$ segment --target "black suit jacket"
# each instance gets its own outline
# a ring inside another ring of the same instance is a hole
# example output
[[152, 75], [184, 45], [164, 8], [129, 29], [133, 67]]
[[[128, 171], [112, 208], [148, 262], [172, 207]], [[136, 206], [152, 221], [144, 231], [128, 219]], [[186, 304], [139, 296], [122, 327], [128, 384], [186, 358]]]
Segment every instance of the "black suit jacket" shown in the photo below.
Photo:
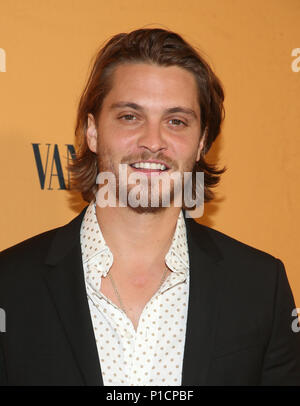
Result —
[[[182, 385], [300, 385], [300, 333], [292, 332], [294, 301], [283, 264], [279, 259], [242, 243], [222, 233], [197, 223], [192, 219], [186, 219], [187, 233], [190, 262], [190, 292], [182, 377]], [[0, 333], [0, 381], [2, 385], [103, 385], [100, 365], [86, 293], [80, 247], [80, 227], [86, 208], [68, 224], [29, 239], [0, 253], [0, 307], [6, 311], [6, 332]]]

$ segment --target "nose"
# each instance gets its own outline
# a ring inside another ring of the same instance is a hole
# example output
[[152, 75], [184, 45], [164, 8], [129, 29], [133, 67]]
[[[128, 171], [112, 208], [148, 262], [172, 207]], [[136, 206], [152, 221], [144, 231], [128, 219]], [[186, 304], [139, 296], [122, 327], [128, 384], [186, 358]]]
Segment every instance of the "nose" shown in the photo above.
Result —
[[160, 123], [147, 123], [147, 124], [144, 128], [142, 133], [139, 138], [138, 143], [138, 147], [141, 148], [146, 149], [154, 153], [167, 149], [167, 146], [165, 138]]

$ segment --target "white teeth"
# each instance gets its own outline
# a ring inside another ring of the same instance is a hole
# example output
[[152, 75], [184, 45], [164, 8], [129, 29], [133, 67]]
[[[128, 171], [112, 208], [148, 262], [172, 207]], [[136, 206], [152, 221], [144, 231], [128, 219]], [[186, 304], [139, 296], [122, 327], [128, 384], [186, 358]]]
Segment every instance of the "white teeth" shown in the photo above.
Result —
[[132, 164], [132, 166], [138, 169], [147, 169], [160, 170], [164, 170], [168, 168], [165, 165], [157, 163], [141, 162], [138, 163], [136, 163]]

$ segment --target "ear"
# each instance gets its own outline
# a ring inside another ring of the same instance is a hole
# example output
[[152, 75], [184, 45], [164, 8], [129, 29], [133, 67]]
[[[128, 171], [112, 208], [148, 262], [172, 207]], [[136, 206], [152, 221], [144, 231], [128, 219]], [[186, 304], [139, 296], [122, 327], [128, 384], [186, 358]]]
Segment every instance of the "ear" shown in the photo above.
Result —
[[202, 135], [199, 145], [197, 153], [197, 157], [196, 161], [198, 162], [200, 160], [201, 154], [202, 151], [205, 145], [207, 134], [207, 127], [205, 127], [205, 129]]
[[86, 132], [87, 143], [89, 147], [89, 148], [92, 152], [97, 153], [97, 130], [95, 120], [92, 114], [88, 114], [88, 124]]

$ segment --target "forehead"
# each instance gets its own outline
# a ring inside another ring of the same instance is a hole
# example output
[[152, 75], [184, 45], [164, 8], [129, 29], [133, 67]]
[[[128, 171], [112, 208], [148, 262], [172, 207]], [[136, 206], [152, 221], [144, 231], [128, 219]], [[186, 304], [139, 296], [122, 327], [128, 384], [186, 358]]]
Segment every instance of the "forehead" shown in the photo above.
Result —
[[169, 66], [167, 67], [144, 63], [132, 63], [130, 64], [123, 64], [116, 67], [113, 73], [112, 80], [112, 87], [105, 99], [106, 103], [124, 100], [129, 100], [150, 107], [172, 107], [175, 105], [180, 105], [199, 110], [198, 95], [196, 79], [192, 73], [187, 70], [177, 66]]

